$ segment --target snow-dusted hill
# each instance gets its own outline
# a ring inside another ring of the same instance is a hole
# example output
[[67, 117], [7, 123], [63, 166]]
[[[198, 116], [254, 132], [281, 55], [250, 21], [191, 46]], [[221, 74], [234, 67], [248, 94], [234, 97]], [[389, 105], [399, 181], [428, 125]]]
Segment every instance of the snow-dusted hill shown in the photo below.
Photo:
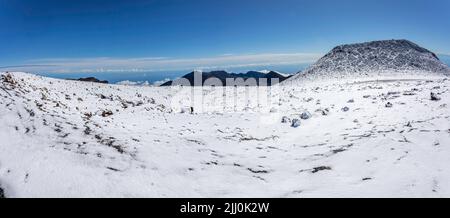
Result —
[[418, 75], [433, 76], [450, 75], [450, 69], [446, 64], [442, 63], [436, 55], [428, 50], [417, 45], [407, 40], [386, 40], [382, 41], [376, 41], [364, 43], [337, 46], [331, 51], [306, 70], [295, 75], [285, 83], [288, 84], [310, 80], [337, 79], [372, 78], [387, 77], [417, 77]]
[[[259, 87], [233, 88], [224, 94], [235, 93], [246, 107], [222, 111], [216, 98], [210, 98], [217, 90], [202, 90], [204, 112], [186, 113], [192, 88], [122, 86], [51, 79], [23, 73], [2, 74], [0, 86], [0, 188], [6, 197], [357, 197], [420, 197], [450, 197], [450, 81], [446, 78], [368, 81], [352, 83], [311, 83], [299, 87], [287, 86], [274, 87], [270, 95], [277, 97], [276, 103], [261, 111], [256, 97], [243, 99], [244, 92], [255, 93]], [[294, 119], [298, 127], [291, 127]]]

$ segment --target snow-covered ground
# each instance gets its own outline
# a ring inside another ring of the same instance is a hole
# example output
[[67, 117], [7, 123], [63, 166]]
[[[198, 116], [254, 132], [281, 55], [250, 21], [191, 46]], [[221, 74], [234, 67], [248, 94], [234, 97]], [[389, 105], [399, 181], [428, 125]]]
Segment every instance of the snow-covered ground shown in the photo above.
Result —
[[[270, 94], [277, 101], [264, 108], [251, 95], [257, 92], [257, 87], [227, 90], [225, 94], [214, 90], [202, 90], [204, 111], [194, 107], [194, 114], [189, 113], [192, 88], [122, 86], [50, 79], [23, 73], [2, 74], [0, 86], [0, 186], [6, 197], [450, 197], [450, 80], [444, 77], [414, 77], [345, 82], [326, 82], [276, 86]], [[211, 96], [222, 96], [232, 94], [239, 96], [232, 104], [226, 104]], [[290, 127], [293, 119], [298, 119], [301, 125], [296, 128]], [[431, 100], [431, 91], [439, 99]]]

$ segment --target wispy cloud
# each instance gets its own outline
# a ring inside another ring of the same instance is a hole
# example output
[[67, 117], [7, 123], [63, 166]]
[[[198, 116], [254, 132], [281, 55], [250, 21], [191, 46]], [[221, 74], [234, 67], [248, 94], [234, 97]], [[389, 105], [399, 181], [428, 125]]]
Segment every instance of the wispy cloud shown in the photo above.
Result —
[[0, 66], [0, 69], [6, 69], [17, 68], [15, 69], [22, 68], [27, 68], [42, 67], [55, 67], [55, 65], [40, 65], [36, 64], [38, 65], [20, 65], [4, 66]]
[[447, 52], [443, 52], [436, 54], [439, 56], [450, 56], [450, 52], [446, 53]]
[[[35, 72], [54, 72], [59, 73], [82, 72], [128, 72], [151, 71], [163, 71], [186, 70], [198, 69], [202, 70], [213, 69], [224, 69], [242, 67], [282, 65], [302, 64], [311, 63], [317, 60], [322, 55], [311, 53], [265, 53], [263, 54], [254, 54], [236, 55], [230, 54], [213, 57], [201, 58], [178, 58], [156, 57], [130, 58], [111, 58], [107, 57], [89, 58], [57, 58], [39, 59], [27, 61], [19, 70]], [[3, 69], [15, 70], [17, 68], [13, 67]]]

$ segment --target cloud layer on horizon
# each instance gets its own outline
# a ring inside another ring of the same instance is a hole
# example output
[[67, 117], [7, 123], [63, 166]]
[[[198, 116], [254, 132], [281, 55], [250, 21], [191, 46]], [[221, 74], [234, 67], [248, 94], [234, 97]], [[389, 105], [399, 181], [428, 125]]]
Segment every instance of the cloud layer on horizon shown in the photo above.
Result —
[[265, 54], [226, 55], [203, 58], [176, 58], [154, 57], [132, 58], [110, 58], [106, 57], [90, 58], [56, 58], [31, 60], [19, 66], [2, 67], [1, 71], [17, 71], [38, 72], [61, 73], [84, 72], [134, 72], [165, 71], [188, 70], [200, 70], [225, 69], [242, 67], [263, 66], [305, 64], [312, 63], [319, 59], [322, 55], [311, 53], [263, 53]]

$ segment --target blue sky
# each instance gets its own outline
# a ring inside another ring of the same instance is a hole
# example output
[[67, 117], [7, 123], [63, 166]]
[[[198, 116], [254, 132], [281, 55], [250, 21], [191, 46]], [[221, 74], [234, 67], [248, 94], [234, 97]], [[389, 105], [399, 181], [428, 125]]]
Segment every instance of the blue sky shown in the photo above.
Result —
[[51, 71], [60, 72], [116, 70], [120, 71], [141, 70], [166, 70], [253, 65], [268, 63], [273, 64], [300, 64], [312, 62], [338, 44], [384, 39], [409, 39], [437, 53], [450, 54], [450, 1], [446, 0], [267, 0], [133, 0], [125, 1], [103, 0], [83, 0], [71, 1], [49, 0], [0, 0], [0, 66], [31, 65], [27, 70], [32, 71]]

